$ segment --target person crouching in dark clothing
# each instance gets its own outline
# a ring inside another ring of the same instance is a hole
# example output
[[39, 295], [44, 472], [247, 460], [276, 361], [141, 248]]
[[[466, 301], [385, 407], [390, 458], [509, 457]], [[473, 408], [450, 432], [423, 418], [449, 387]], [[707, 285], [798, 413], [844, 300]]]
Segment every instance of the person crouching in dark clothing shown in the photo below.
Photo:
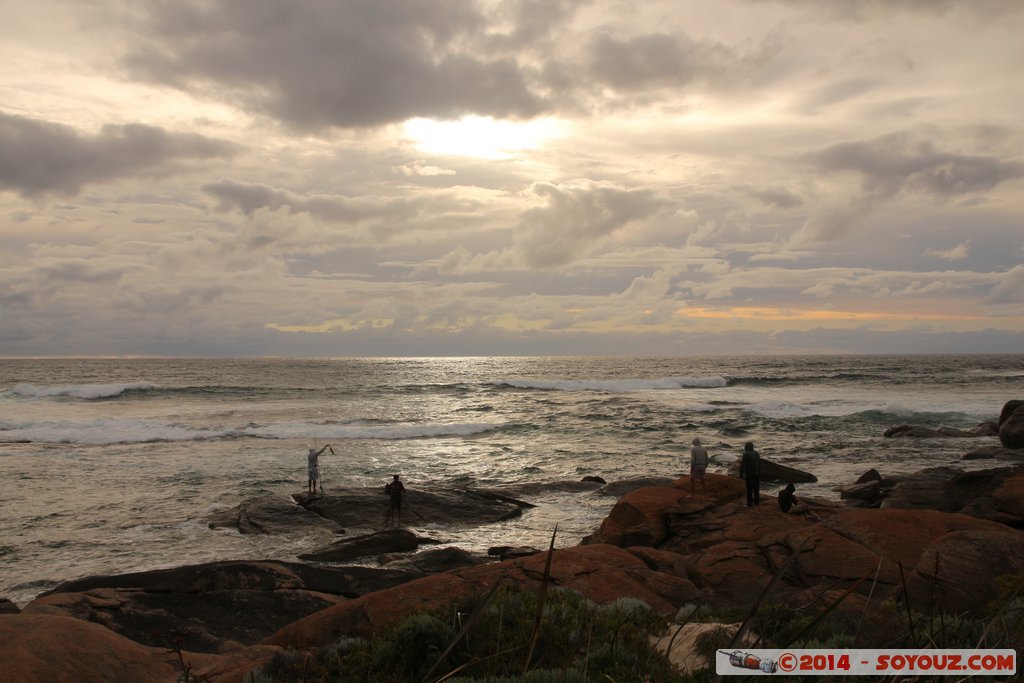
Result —
[[[789, 513], [791, 509], [793, 509], [797, 502], [797, 499], [795, 495], [795, 485], [792, 483], [788, 483], [786, 487], [779, 492], [778, 497], [778, 504], [783, 513]], [[798, 509], [794, 509], [794, 513], [800, 512]]]
[[740, 465], [740, 476], [744, 479], [746, 487], [746, 503], [748, 507], [759, 504], [760, 476], [760, 454], [755, 450], [752, 442], [746, 442]]

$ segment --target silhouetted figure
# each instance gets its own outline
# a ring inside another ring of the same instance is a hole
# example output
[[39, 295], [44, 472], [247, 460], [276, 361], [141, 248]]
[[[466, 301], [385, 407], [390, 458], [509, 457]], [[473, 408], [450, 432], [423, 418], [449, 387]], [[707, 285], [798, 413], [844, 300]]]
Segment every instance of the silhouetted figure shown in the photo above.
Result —
[[811, 511], [806, 503], [800, 503], [795, 495], [795, 485], [789, 482], [786, 487], [779, 492], [778, 497], [778, 503], [781, 510], [785, 513], [799, 514], [809, 519], [816, 520], [822, 519], [819, 515]]
[[795, 506], [797, 505], [797, 499], [795, 495], [795, 485], [792, 483], [788, 483], [786, 487], [779, 492], [778, 497], [778, 503], [781, 510], [785, 513], [789, 513], [792, 508], [794, 513], [800, 512]]
[[701, 441], [698, 437], [694, 437], [692, 441], [690, 452], [691, 456], [690, 467], [690, 483], [691, 495], [694, 491], [694, 483], [699, 481], [703, 492], [706, 491], [705, 474], [709, 459], [706, 448], [702, 446]]
[[385, 486], [385, 492], [389, 495], [390, 501], [388, 510], [385, 521], [385, 526], [389, 526], [393, 520], [398, 527], [401, 523], [401, 514], [402, 499], [405, 489], [404, 484], [399, 480], [399, 475], [395, 474], [392, 481]]
[[748, 507], [759, 504], [760, 478], [760, 456], [759, 452], [755, 450], [752, 442], [746, 442], [740, 465], [740, 476], [744, 479], [746, 487], [746, 503]]

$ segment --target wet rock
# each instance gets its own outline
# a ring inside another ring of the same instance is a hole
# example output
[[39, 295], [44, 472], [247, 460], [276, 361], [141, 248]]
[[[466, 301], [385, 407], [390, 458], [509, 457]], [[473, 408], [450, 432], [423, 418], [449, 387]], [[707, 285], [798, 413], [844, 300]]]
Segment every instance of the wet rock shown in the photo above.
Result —
[[999, 445], [992, 445], [988, 446], [983, 446], [964, 453], [961, 457], [962, 460], [968, 460], [991, 459], [1007, 461], [1020, 461], [1024, 462], [1024, 451], [1017, 449], [1009, 449]]
[[527, 546], [496, 546], [488, 549], [488, 556], [496, 557], [503, 560], [525, 557], [535, 554], [542, 551], [535, 548]]
[[981, 423], [974, 429], [974, 433], [980, 436], [998, 436], [999, 430], [999, 425], [998, 421], [991, 421], [989, 422]]
[[261, 496], [246, 500], [230, 509], [213, 513], [205, 517], [209, 528], [233, 528], [244, 534], [281, 534], [307, 530], [313, 527], [320, 527], [336, 533], [342, 533], [343, 529], [335, 523], [299, 505], [291, 497], [269, 496]]
[[881, 482], [882, 478], [881, 474], [876, 469], [872, 468], [867, 471], [858, 478], [855, 483], [858, 484], [862, 484], [870, 482]]
[[435, 574], [480, 564], [486, 560], [457, 547], [446, 547], [421, 552], [408, 556], [387, 559], [383, 564], [389, 568], [424, 574]]
[[935, 430], [944, 436], [962, 438], [975, 438], [983, 435], [976, 431], [962, 430], [961, 429], [945, 426], [940, 426]]
[[1009, 449], [1024, 449], [1024, 401], [1010, 401], [1004, 407], [999, 419], [999, 438], [1002, 445]]
[[936, 429], [914, 425], [899, 425], [885, 430], [883, 434], [884, 438], [941, 438], [947, 436]]
[[1024, 405], [1024, 400], [1009, 400], [1004, 405], [1001, 410], [997, 423], [1000, 428], [1006, 420], [1016, 411]]
[[840, 489], [840, 498], [844, 500], [875, 501], [879, 496], [882, 489], [880, 480], [866, 482], [844, 487]]
[[589, 475], [582, 478], [582, 482], [592, 483], [596, 483], [601, 485], [605, 485], [607, 483], [606, 480], [599, 476]]
[[21, 611], [19, 607], [14, 603], [10, 600], [6, 598], [0, 598], [0, 614], [16, 614]]
[[[407, 488], [403, 501], [402, 523], [414, 525], [475, 526], [519, 517], [530, 504], [496, 492], [461, 489], [429, 491]], [[304, 493], [293, 496], [299, 505], [344, 528], [378, 528], [383, 525], [389, 506], [389, 498], [381, 488], [352, 488], [330, 487], [323, 496], [311, 496]]]
[[299, 559], [322, 562], [344, 562], [356, 559], [391, 553], [401, 553], [415, 551], [421, 543], [435, 543], [430, 539], [421, 538], [408, 529], [393, 528], [340, 540], [326, 547], [299, 556]]

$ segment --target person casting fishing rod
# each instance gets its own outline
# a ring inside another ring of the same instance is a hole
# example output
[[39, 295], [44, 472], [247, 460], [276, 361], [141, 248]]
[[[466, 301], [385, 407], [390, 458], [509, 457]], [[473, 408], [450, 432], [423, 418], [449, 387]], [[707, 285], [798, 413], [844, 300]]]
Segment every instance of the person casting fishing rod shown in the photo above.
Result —
[[323, 489], [320, 477], [319, 464], [319, 457], [326, 450], [330, 450], [331, 454], [335, 454], [330, 444], [325, 444], [325, 446], [318, 451], [312, 447], [308, 449], [308, 493], [314, 493], [319, 482], [321, 496], [323, 494]]

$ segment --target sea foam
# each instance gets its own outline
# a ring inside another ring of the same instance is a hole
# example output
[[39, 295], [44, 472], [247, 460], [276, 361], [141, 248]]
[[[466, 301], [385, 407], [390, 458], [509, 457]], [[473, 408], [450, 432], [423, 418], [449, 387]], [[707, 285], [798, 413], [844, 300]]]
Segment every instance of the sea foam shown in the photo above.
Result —
[[685, 376], [648, 379], [597, 380], [560, 380], [516, 379], [504, 381], [506, 385], [517, 388], [571, 391], [585, 391], [622, 392], [652, 390], [666, 390], [686, 388], [718, 388], [728, 386], [728, 379], [718, 376], [699, 377]]
[[98, 419], [79, 421], [49, 421], [16, 423], [0, 421], [0, 442], [21, 442], [99, 445], [212, 440], [216, 439], [246, 437], [269, 439], [312, 439], [321, 440], [370, 439], [396, 440], [453, 436], [469, 436], [499, 429], [502, 425], [493, 423], [384, 424], [364, 425], [342, 424], [336, 425], [295, 422], [237, 428], [201, 428], [174, 423], [140, 419]]
[[10, 391], [16, 395], [28, 398], [42, 398], [65, 397], [84, 399], [94, 399], [115, 397], [130, 391], [147, 391], [155, 388], [154, 384], [147, 382], [135, 382], [133, 383], [38, 386], [23, 383], [16, 386]]

